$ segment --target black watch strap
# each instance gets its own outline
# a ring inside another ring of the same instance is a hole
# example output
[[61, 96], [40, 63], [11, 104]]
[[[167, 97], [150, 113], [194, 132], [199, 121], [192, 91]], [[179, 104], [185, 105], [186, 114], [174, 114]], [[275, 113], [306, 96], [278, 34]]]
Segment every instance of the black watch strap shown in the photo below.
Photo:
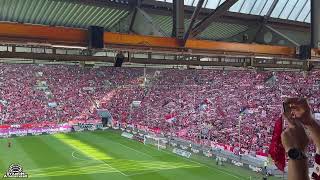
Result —
[[291, 148], [293, 149], [289, 149], [289, 151], [287, 153], [288, 158], [291, 160], [300, 160], [307, 159], [307, 157], [304, 152], [296, 148]]

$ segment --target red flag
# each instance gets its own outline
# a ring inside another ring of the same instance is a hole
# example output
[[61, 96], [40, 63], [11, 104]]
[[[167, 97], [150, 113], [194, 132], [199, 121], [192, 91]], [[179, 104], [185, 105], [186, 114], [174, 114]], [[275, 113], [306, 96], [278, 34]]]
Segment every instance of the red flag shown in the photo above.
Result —
[[282, 144], [281, 140], [281, 136], [283, 129], [283, 122], [282, 117], [281, 117], [276, 120], [274, 128], [273, 135], [271, 142], [269, 146], [269, 153], [275, 164], [279, 170], [284, 171], [285, 165], [285, 150]]

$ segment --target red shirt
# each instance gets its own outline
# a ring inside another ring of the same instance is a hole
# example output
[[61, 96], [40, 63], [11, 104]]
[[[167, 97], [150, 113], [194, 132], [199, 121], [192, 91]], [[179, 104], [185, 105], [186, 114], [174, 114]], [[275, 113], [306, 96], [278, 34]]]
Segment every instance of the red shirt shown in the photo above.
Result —
[[314, 170], [313, 170], [311, 178], [314, 180], [320, 180], [320, 155], [318, 154], [316, 154], [315, 159]]

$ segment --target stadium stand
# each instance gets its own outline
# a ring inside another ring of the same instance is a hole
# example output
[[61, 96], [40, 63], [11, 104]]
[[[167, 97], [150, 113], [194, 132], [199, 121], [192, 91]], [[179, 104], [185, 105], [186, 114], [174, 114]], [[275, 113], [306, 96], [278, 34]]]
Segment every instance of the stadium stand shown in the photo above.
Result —
[[[140, 129], [147, 129], [154, 132], [178, 137], [200, 143], [210, 143], [215, 146], [223, 146], [232, 152], [239, 152], [239, 120], [240, 118], [241, 130], [240, 139], [241, 153], [254, 154], [266, 156], [268, 145], [271, 139], [274, 120], [281, 114], [282, 102], [285, 97], [297, 96], [301, 95], [308, 98], [314, 112], [320, 112], [320, 104], [319, 79], [320, 71], [304, 72], [266, 72], [248, 71], [194, 70], [162, 69], [148, 69], [146, 75], [146, 81], [144, 81], [144, 68], [113, 68], [109, 67], [85, 68], [77, 66], [59, 65], [34, 65], [2, 64], [0, 73], [1, 81], [1, 118], [4, 125], [10, 125], [31, 123], [44, 124], [79, 121], [101, 120], [96, 111], [101, 108], [109, 110], [113, 117], [113, 123], [125, 126], [130, 125]], [[137, 107], [131, 107], [132, 101], [141, 101], [141, 105]], [[310, 147], [311, 153], [315, 151], [314, 146]]]

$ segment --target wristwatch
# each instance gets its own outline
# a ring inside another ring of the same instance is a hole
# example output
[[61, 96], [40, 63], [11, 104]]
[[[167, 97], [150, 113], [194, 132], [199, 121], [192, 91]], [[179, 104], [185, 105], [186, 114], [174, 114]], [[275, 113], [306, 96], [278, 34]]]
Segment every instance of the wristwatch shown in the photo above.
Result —
[[296, 148], [292, 148], [287, 152], [287, 156], [288, 156], [290, 160], [298, 160], [307, 159], [307, 157], [304, 152], [303, 152], [300, 150]]

